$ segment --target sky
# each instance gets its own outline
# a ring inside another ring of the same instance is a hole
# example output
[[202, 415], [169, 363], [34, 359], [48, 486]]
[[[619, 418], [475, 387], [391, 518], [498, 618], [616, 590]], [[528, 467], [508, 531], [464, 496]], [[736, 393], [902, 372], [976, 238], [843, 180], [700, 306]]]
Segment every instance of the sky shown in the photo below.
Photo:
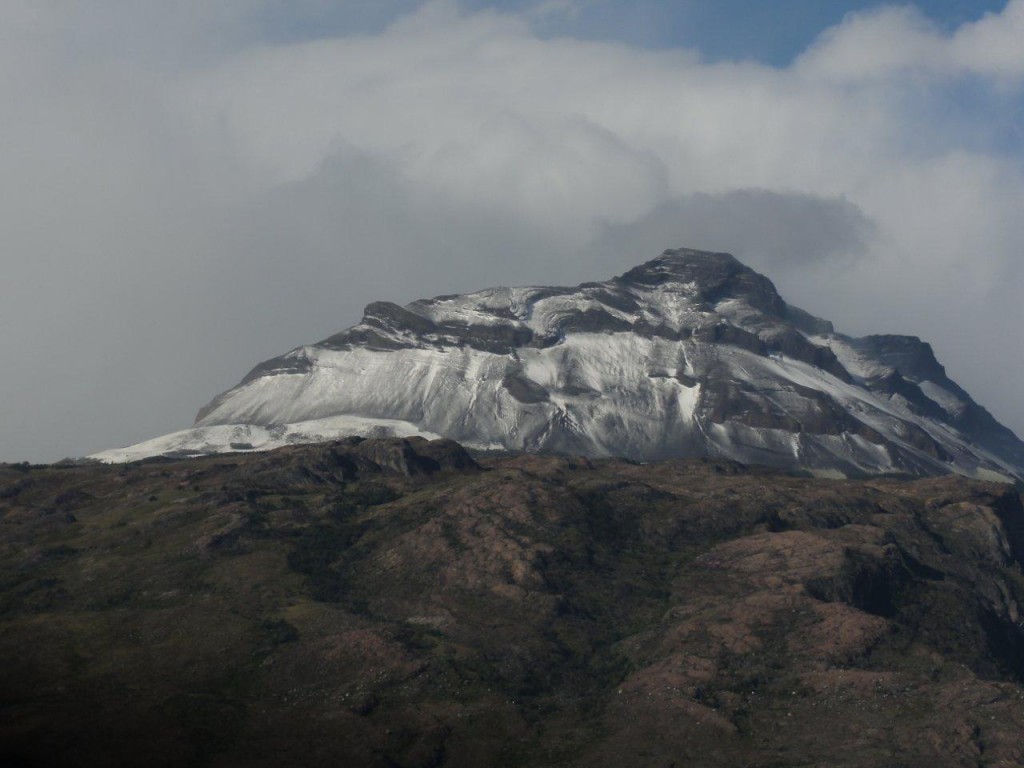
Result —
[[189, 426], [197, 410], [260, 362], [353, 325], [371, 300], [399, 302], [497, 285], [570, 284], [609, 278], [674, 246], [728, 251], [772, 279], [789, 302], [833, 321], [842, 333], [909, 333], [929, 340], [948, 373], [1005, 424], [1024, 435], [1024, 116], [1024, 2], [934, 0], [907, 5], [811, 0], [633, 0], [216, 0], [0, 0], [0, 362], [0, 461], [51, 461], [128, 444]]

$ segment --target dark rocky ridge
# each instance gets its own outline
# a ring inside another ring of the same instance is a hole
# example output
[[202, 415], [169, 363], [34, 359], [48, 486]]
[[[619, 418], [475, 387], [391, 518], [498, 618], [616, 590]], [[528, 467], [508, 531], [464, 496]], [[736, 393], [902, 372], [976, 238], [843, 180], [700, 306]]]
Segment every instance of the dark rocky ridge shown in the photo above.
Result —
[[495, 766], [835, 766], [839, 768], [1022, 765], [1024, 718], [1024, 511], [1017, 488], [956, 478], [822, 481], [721, 461], [693, 460], [640, 465], [624, 461], [526, 455], [474, 459], [452, 441], [357, 440], [187, 461], [156, 459], [125, 466], [0, 466], [0, 765], [275, 766], [284, 765], [428, 768]]

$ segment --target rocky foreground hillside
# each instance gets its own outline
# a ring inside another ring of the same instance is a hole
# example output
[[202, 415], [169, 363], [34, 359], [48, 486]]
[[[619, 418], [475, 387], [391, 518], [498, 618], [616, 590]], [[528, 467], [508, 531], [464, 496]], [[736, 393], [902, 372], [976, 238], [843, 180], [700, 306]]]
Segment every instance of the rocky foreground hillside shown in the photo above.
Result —
[[1024, 576], [1024, 512], [1017, 490], [965, 478], [822, 480], [705, 459], [642, 464], [527, 455], [473, 459], [452, 441], [352, 440], [263, 453], [113, 466], [0, 466], [0, 764], [27, 766], [514, 766], [921, 766], [1018, 766], [1024, 763]]

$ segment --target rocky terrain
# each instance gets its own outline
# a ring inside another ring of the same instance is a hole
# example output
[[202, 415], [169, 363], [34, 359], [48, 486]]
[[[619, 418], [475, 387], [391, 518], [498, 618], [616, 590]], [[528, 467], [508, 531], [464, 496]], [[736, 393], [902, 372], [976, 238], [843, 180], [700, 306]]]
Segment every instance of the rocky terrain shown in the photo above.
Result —
[[229, 451], [248, 451], [351, 435], [448, 437], [473, 448], [630, 458], [647, 461], [686, 456], [703, 456], [849, 476], [874, 473], [944, 474], [950, 471], [982, 479], [1012, 479], [1024, 476], [1024, 445], [946, 375], [929, 345], [914, 337], [888, 335], [853, 338], [836, 332], [830, 323], [785, 303], [770, 281], [727, 254], [672, 250], [611, 280], [572, 287], [499, 288], [414, 302], [404, 307], [384, 301], [370, 304], [360, 325], [256, 366], [237, 386], [201, 409], [195, 427], [137, 445], [96, 454], [103, 461], [126, 461], [154, 455], [190, 456]]
[[471, 456], [452, 441], [390, 438], [287, 447], [277, 451], [108, 466], [0, 466], [0, 766], [351, 766], [420, 768], [500, 766], [577, 767], [1013, 766], [1024, 765], [1024, 576], [1024, 516], [1019, 488], [960, 477], [820, 479], [708, 458], [650, 463], [543, 455]]

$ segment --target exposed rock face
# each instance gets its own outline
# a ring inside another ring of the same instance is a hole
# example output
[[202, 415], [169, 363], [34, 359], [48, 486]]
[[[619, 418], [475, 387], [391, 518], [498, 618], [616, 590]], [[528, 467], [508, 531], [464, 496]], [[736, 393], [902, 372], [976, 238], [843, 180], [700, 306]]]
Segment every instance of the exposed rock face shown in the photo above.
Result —
[[961, 478], [829, 480], [799, 477], [722, 460], [678, 460], [653, 464], [524, 454], [475, 460], [453, 442], [394, 438], [287, 447], [268, 453], [142, 462], [126, 466], [0, 467], [0, 763], [7, 765], [283, 766], [386, 768], [593, 768], [784, 766], [963, 768], [1024, 765], [1024, 508], [1014, 487]]
[[572, 452], [590, 456], [620, 456], [643, 461], [695, 455], [848, 474], [897, 472], [915, 474], [955, 472], [982, 477], [1017, 477], [1024, 473], [1024, 445], [946, 376], [928, 344], [908, 336], [870, 336], [859, 340], [836, 333], [830, 323], [786, 304], [770, 281], [727, 254], [682, 250], [668, 252], [611, 280], [566, 288], [502, 288], [413, 302], [404, 308], [387, 302], [371, 303], [357, 326], [257, 366], [239, 385], [201, 409], [195, 428], [128, 449], [100, 454], [105, 460], [124, 460], [157, 453], [205, 453], [245, 446], [256, 448], [357, 434], [446, 436], [478, 449]]

